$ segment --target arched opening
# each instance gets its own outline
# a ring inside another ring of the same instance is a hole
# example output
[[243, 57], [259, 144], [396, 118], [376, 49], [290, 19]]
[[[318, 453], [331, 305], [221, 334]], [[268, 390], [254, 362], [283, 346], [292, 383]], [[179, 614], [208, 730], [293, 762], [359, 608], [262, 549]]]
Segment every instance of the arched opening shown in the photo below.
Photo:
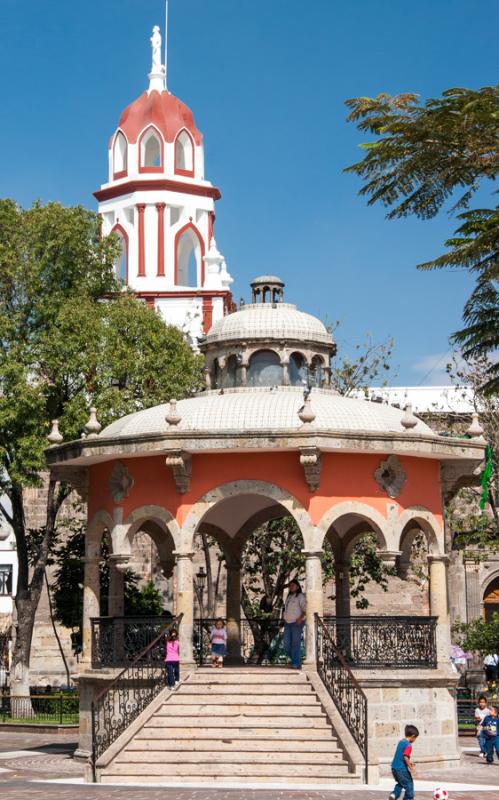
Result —
[[198, 287], [204, 285], [204, 264], [203, 260], [204, 252], [204, 244], [196, 228], [191, 223], [176, 234], [176, 267], [175, 271], [176, 277], [176, 285], [190, 287]]
[[283, 370], [278, 353], [270, 350], [261, 350], [253, 354], [249, 362], [247, 380], [248, 386], [258, 387], [279, 385], [282, 385], [283, 379]]
[[494, 613], [499, 614], [499, 575], [488, 584], [488, 585], [484, 593], [484, 597], [483, 601], [484, 605], [484, 617], [487, 622], [491, 622], [493, 617]]
[[237, 356], [233, 354], [227, 358], [224, 377], [223, 380], [223, 386], [226, 388], [232, 388], [236, 387], [240, 385], [239, 374], [239, 366]]
[[182, 130], [178, 135], [175, 141], [175, 172], [181, 174], [193, 176], [194, 172], [194, 145], [191, 137], [186, 130]]
[[324, 383], [324, 378], [323, 359], [319, 356], [314, 356], [311, 362], [309, 380], [310, 378], [310, 384], [318, 388], [322, 387]]
[[162, 170], [163, 158], [163, 145], [159, 133], [153, 128], [149, 128], [141, 137], [139, 143], [139, 150], [140, 158], [139, 171], [152, 172], [158, 172]]
[[306, 360], [303, 354], [297, 352], [290, 355], [288, 366], [288, 381], [290, 386], [302, 386], [307, 385], [308, 372]]
[[127, 141], [124, 135], [121, 131], [118, 131], [114, 141], [113, 150], [113, 177], [117, 178], [125, 176], [127, 173]]
[[113, 228], [112, 232], [116, 234], [118, 238], [119, 248], [119, 252], [115, 262], [115, 267], [116, 277], [126, 285], [128, 281], [128, 237], [126, 232], [121, 225], [117, 225]]

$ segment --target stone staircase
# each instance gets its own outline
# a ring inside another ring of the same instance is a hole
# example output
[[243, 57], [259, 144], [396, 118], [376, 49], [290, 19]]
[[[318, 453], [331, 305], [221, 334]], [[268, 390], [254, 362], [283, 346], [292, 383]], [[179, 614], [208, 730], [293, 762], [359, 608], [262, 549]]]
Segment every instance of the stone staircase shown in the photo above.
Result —
[[305, 672], [276, 667], [260, 668], [241, 667], [218, 670], [198, 667], [173, 693], [166, 689], [97, 762], [97, 780], [103, 783], [163, 783], [217, 785], [240, 783], [290, 783], [296, 784], [361, 783], [359, 773], [352, 771], [328, 718]]

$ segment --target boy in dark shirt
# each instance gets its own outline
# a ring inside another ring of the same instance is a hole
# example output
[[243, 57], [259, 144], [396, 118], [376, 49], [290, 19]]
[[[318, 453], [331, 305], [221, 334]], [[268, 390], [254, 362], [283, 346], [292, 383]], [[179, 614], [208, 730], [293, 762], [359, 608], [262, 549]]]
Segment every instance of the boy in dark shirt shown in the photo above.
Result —
[[398, 800], [404, 789], [405, 792], [405, 800], [414, 800], [414, 787], [413, 778], [415, 774], [415, 764], [411, 761], [412, 745], [420, 733], [414, 725], [407, 725], [405, 728], [405, 738], [398, 743], [391, 766], [393, 776], [396, 782], [393, 792], [389, 795], [389, 800]]
[[499, 760], [499, 723], [497, 707], [491, 706], [489, 709], [489, 713], [482, 721], [481, 725], [484, 736], [485, 742], [486, 759], [487, 763], [492, 764], [494, 759], [494, 748], [495, 750], [497, 759]]

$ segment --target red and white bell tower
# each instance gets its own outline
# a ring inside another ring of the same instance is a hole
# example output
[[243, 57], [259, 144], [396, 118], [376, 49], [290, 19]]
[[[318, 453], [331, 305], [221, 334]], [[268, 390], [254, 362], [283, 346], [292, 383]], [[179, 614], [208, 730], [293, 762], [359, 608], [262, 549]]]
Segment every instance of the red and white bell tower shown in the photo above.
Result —
[[232, 282], [223, 257], [217, 249], [213, 234], [215, 216], [213, 203], [221, 197], [218, 189], [204, 178], [203, 136], [196, 127], [191, 110], [166, 89], [165, 68], [161, 63], [161, 35], [156, 25], [151, 38], [152, 62], [148, 90], [124, 110], [109, 144], [109, 179], [95, 194], [99, 204], [103, 236], [116, 231], [121, 241], [121, 256], [116, 266], [118, 276], [144, 300], [158, 309], [166, 321], [183, 329], [193, 343], [232, 307], [232, 298], [229, 287]]

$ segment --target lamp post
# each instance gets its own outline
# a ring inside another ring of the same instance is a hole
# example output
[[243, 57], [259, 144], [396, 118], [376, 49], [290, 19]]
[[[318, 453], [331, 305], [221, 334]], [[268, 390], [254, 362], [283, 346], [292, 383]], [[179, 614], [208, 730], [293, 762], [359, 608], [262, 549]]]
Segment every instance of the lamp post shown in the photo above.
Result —
[[204, 664], [203, 651], [203, 598], [207, 577], [207, 575], [202, 565], [195, 577], [194, 587], [198, 601], [199, 611], [199, 647], [200, 665]]

